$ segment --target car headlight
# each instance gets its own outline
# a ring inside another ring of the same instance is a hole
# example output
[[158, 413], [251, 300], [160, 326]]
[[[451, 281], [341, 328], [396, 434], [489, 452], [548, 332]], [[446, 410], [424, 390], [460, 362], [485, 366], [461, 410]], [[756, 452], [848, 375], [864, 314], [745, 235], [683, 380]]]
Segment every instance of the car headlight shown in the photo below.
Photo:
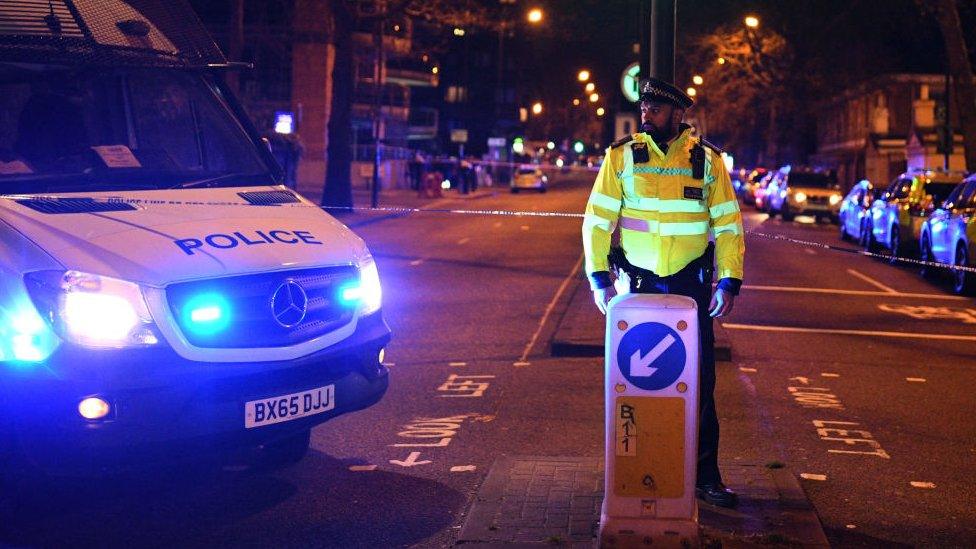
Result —
[[350, 304], [359, 304], [362, 316], [376, 312], [381, 308], [382, 300], [382, 290], [376, 265], [372, 257], [368, 257], [358, 265], [360, 277], [358, 284], [354, 284], [344, 287], [341, 291], [341, 299]]
[[137, 284], [113, 278], [75, 271], [40, 271], [25, 275], [25, 282], [36, 309], [61, 338], [86, 347], [103, 348], [117, 348], [156, 345], [159, 341], [156, 328], [140, 288]]
[[836, 194], [832, 194], [829, 198], [829, 202], [831, 206], [836, 205], [842, 201], [843, 199], [842, 195]]
[[804, 202], [807, 200], [807, 196], [805, 193], [801, 192], [796, 192], [793, 196], [795, 201], [798, 202]]

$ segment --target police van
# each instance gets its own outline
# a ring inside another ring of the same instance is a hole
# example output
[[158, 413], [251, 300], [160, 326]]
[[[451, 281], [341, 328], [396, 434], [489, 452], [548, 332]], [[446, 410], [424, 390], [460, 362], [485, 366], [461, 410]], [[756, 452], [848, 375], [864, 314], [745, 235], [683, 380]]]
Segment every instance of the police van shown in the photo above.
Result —
[[231, 68], [184, 0], [23, 0], [0, 3], [0, 456], [48, 471], [102, 471], [150, 460], [246, 453], [275, 464], [295, 462], [307, 452], [312, 426], [378, 402], [387, 390], [388, 372], [381, 360], [391, 334], [381, 315], [381, 287], [375, 263], [362, 239], [310, 201], [281, 185], [281, 170], [223, 81], [222, 73]]

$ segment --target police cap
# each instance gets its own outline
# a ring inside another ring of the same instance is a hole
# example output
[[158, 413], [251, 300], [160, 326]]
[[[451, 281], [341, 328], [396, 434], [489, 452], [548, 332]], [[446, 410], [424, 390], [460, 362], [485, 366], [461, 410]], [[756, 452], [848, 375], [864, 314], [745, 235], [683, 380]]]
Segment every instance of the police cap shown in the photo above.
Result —
[[688, 95], [672, 84], [654, 77], [643, 79], [640, 84], [640, 101], [655, 101], [669, 103], [683, 109], [687, 109], [694, 104], [694, 100]]

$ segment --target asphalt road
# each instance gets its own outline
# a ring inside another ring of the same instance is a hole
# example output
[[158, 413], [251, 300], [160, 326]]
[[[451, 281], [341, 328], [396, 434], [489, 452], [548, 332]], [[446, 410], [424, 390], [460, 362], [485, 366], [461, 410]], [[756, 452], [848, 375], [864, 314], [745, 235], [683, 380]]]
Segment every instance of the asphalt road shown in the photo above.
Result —
[[[0, 527], [0, 545], [439, 547], [451, 546], [494, 459], [500, 455], [599, 456], [602, 452], [602, 359], [551, 359], [546, 354], [568, 289], [578, 278], [580, 219], [416, 213], [361, 225], [357, 230], [376, 256], [384, 286], [384, 312], [396, 336], [385, 357], [391, 368], [391, 388], [382, 403], [315, 428], [310, 455], [297, 465], [273, 474], [203, 468], [164, 471], [144, 479], [52, 482], [15, 495]], [[775, 241], [754, 235], [747, 238], [747, 284], [726, 324], [736, 362], [720, 364], [718, 399], [723, 428], [722, 459], [782, 460], [798, 475], [836, 546], [976, 546], [976, 499], [972, 477], [976, 455], [973, 386], [976, 301], [953, 299], [946, 288], [922, 280], [912, 271], [855, 255]], [[582, 212], [591, 175], [556, 180], [547, 194], [501, 192], [488, 198], [448, 203], [468, 209]], [[747, 229], [849, 247], [839, 241], [835, 226], [781, 222], [748, 212]]]

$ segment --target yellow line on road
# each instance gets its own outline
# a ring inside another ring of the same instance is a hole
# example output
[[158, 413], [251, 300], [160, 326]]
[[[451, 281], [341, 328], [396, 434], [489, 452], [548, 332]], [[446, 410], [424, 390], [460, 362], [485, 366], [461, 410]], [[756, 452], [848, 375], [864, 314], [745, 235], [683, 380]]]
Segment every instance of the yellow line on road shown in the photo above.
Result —
[[750, 285], [742, 285], [742, 290], [783, 292], [812, 293], [842, 295], [869, 296], [892, 298], [915, 298], [960, 301], [968, 301], [971, 299], [961, 296], [937, 294], [905, 293], [893, 293], [877, 291], [851, 290], [824, 288], [793, 287], [779, 286]]
[[931, 334], [860, 330], [808, 328], [739, 324], [726, 323], [721, 325], [726, 329], [795, 333], [815, 333], [820, 334], [843, 335], [921, 339], [963, 341], [976, 341], [976, 336], [940, 334]]
[[562, 283], [554, 296], [547, 306], [536, 331], [526, 346], [518, 362], [525, 362], [542, 331], [555, 305], [572, 280], [575, 278], [576, 273], [582, 265], [584, 257], [582, 254], [577, 262]]

